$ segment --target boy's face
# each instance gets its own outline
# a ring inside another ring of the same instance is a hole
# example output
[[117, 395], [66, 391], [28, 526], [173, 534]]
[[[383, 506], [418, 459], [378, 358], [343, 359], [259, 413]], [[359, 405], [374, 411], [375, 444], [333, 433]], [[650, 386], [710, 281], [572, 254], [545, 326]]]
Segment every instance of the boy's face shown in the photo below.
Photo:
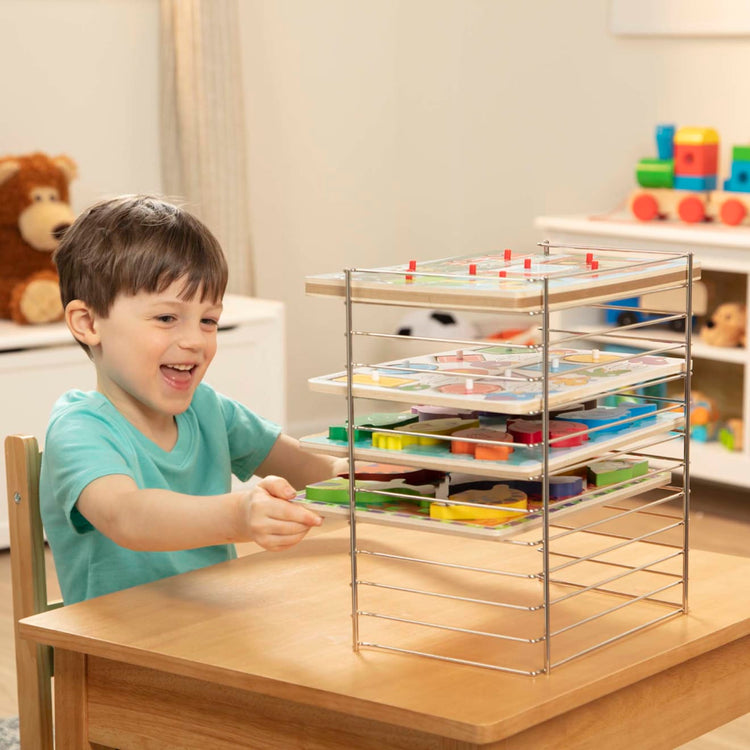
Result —
[[188, 408], [195, 390], [203, 378], [216, 352], [218, 323], [222, 306], [208, 300], [200, 302], [200, 292], [190, 300], [179, 299], [183, 284], [179, 279], [163, 292], [155, 293], [140, 292], [134, 296], [117, 295], [107, 318], [98, 318], [96, 322], [99, 344], [91, 349], [97, 370], [98, 388], [135, 426], [148, 425], [154, 427], [165, 424]]

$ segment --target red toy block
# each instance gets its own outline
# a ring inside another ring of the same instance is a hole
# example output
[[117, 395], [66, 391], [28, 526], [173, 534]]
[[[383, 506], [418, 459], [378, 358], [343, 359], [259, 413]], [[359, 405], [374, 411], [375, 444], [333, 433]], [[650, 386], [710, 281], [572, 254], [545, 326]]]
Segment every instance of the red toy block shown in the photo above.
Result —
[[[549, 420], [550, 439], [562, 438], [552, 443], [551, 447], [556, 448], [578, 446], [588, 439], [586, 432], [588, 428], [585, 424], [574, 422], [567, 422], [559, 420]], [[528, 444], [538, 444], [542, 442], [542, 421], [529, 419], [508, 420], [507, 429], [513, 438], [514, 442]], [[572, 433], [583, 433], [565, 438]]]
[[717, 174], [718, 164], [718, 143], [700, 144], [675, 144], [674, 165], [674, 176], [709, 176]]

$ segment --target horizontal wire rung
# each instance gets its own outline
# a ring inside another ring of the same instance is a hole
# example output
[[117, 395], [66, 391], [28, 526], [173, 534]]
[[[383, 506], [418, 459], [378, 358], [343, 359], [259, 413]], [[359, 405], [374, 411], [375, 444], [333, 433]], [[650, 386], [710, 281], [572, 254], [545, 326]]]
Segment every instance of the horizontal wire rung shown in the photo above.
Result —
[[545, 670], [523, 670], [491, 664], [445, 656], [426, 652], [386, 645], [365, 641], [360, 641], [356, 644], [361, 647], [379, 649], [404, 654], [414, 655], [468, 666], [472, 666], [486, 668], [501, 672], [534, 677], [545, 673]]
[[651, 561], [642, 565], [632, 567], [615, 575], [600, 580], [593, 584], [580, 584], [573, 582], [555, 579], [550, 579], [550, 583], [558, 585], [576, 587], [578, 590], [569, 593], [550, 601], [551, 605], [557, 604], [589, 591], [595, 590], [613, 594], [619, 594], [625, 596], [631, 596], [623, 592], [601, 588], [602, 586], [627, 577], [638, 572], [647, 572], [673, 578], [682, 578], [682, 574], [672, 573], [665, 571], [649, 570], [653, 566], [681, 556], [683, 551], [679, 550], [659, 559]]
[[505, 640], [527, 644], [535, 644], [544, 641], [543, 637], [534, 638], [530, 639], [478, 630], [445, 625], [441, 624], [384, 614], [360, 610], [356, 613], [361, 616], [369, 617], [425, 627], [473, 635], [501, 640]]
[[[685, 582], [681, 579], [657, 588], [645, 594], [635, 596], [610, 608], [594, 614], [580, 620], [550, 633], [553, 638], [580, 626], [601, 618], [644, 600], [650, 600], [653, 596], [671, 588], [682, 585]], [[675, 604], [674, 606], [681, 609], [681, 605]]]
[[469, 597], [464, 597], [456, 595], [398, 586], [370, 581], [359, 580], [355, 583], [360, 586], [367, 586], [405, 593], [417, 594], [455, 601], [459, 601], [519, 611], [534, 612], [544, 608], [544, 604], [534, 605], [518, 605]]
[[551, 668], [555, 668], [575, 659], [590, 653], [600, 648], [611, 644], [626, 637], [677, 615], [683, 614], [683, 609], [678, 610], [666, 613], [645, 623], [603, 641], [599, 643], [551, 664]]
[[355, 553], [381, 558], [405, 562], [409, 562], [434, 566], [496, 575], [526, 579], [534, 579], [538, 577], [538, 574], [528, 574], [469, 566], [462, 565], [455, 563], [444, 562], [393, 554], [360, 549], [356, 549]]
[[[595, 552], [588, 555], [582, 556], [558, 566], [550, 568], [548, 572], [553, 573], [577, 563], [580, 562], [592, 560], [602, 555], [615, 551], [635, 542], [643, 541], [664, 532], [683, 525], [684, 521], [682, 519], [676, 523], [669, 525], [657, 530], [648, 532], [642, 535], [630, 538], [623, 542]], [[552, 550], [549, 554], [557, 554]]]
[[[572, 534], [588, 530], [621, 518], [641, 512], [643, 508], [648, 508], [660, 505], [668, 502], [677, 498], [681, 493], [671, 495], [652, 501], [644, 506], [626, 509], [622, 512], [609, 517], [584, 524], [580, 526], [572, 527], [565, 531], [550, 537], [549, 540], [551, 542]], [[605, 503], [603, 507], [607, 507]]]

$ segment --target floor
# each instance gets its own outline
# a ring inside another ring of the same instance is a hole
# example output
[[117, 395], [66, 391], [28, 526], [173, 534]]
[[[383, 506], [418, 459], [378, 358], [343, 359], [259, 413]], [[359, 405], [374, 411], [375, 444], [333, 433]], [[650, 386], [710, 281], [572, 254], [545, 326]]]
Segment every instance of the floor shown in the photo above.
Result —
[[[691, 547], [750, 557], [750, 492], [731, 489], [721, 485], [693, 482], [691, 528]], [[0, 552], [0, 601], [7, 603], [0, 608], [0, 718], [17, 715], [17, 703], [14, 659], [9, 556], [7, 552]], [[681, 746], [680, 750], [748, 750], [750, 746], [750, 713], [706, 735]], [[48, 585], [53, 596], [59, 594], [51, 560], [48, 556]], [[247, 553], [254, 549], [254, 545], [244, 545], [237, 548], [240, 554]]]

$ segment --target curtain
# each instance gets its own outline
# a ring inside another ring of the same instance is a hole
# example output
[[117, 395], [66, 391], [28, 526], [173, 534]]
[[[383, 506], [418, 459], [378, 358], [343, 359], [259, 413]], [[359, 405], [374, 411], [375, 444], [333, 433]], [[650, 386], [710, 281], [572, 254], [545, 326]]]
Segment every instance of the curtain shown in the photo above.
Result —
[[244, 112], [239, 29], [239, 8], [236, 0], [161, 0], [161, 111], [160, 126], [163, 184], [165, 193], [197, 215], [219, 239], [226, 254], [230, 271], [228, 291], [240, 294], [254, 294], [253, 258], [249, 226]]

